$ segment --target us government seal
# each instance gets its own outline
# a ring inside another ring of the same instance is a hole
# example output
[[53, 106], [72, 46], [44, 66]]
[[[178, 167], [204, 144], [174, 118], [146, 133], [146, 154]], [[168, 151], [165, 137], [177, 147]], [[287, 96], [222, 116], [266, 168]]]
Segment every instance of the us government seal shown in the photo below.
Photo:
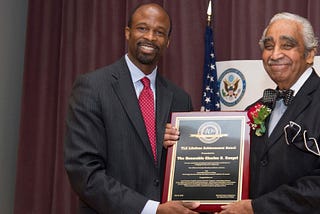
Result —
[[225, 105], [231, 107], [237, 104], [242, 98], [245, 93], [246, 87], [246, 81], [244, 75], [238, 70], [234, 68], [230, 68], [226, 70], [220, 75], [218, 82], [219, 87], [220, 101]]

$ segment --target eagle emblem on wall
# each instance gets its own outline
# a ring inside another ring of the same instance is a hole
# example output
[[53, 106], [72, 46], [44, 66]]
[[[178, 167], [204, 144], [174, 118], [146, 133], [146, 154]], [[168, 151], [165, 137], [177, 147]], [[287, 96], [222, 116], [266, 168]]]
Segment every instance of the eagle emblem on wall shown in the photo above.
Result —
[[223, 81], [224, 85], [224, 89], [222, 89], [222, 93], [224, 97], [237, 98], [239, 92], [238, 89], [240, 79], [239, 78], [235, 79], [235, 80], [231, 82], [225, 79]]
[[222, 73], [219, 78], [219, 91], [221, 99], [221, 102], [225, 105], [230, 107], [235, 105], [240, 101], [244, 94], [245, 93], [246, 83], [244, 76], [240, 71], [234, 68], [230, 68], [222, 72]]

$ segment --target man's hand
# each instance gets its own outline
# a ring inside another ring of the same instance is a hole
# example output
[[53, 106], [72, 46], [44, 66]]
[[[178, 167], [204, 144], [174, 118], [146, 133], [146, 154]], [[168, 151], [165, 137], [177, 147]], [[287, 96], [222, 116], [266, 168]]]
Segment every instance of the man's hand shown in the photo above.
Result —
[[199, 213], [192, 210], [195, 209], [198, 207], [199, 207], [200, 203], [196, 202], [189, 202], [173, 201], [169, 201], [167, 202], [159, 205], [157, 210], [156, 214], [173, 214], [171, 213], [178, 214], [197, 214]]
[[221, 206], [222, 210], [219, 214], [254, 214], [251, 202], [251, 200], [243, 200], [233, 203], [227, 205]]
[[166, 125], [164, 139], [163, 145], [166, 149], [170, 146], [174, 145], [177, 141], [179, 138], [180, 132], [174, 127], [170, 124], [169, 123], [167, 124]]

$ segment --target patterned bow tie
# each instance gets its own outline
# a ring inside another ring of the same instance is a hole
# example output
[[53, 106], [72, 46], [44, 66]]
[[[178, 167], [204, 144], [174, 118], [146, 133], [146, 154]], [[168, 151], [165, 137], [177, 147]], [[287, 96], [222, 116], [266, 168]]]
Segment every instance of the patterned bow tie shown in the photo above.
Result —
[[286, 90], [282, 90], [266, 89], [264, 92], [262, 100], [263, 103], [267, 105], [271, 108], [273, 108], [275, 104], [276, 100], [283, 99], [283, 101], [286, 106], [290, 105], [294, 97], [293, 95], [294, 91], [290, 89]]

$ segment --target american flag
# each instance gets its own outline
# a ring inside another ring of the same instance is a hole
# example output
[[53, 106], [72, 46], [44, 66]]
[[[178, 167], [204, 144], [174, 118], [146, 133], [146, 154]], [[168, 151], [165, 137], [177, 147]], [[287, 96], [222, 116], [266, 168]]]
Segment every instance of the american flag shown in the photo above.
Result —
[[205, 57], [203, 73], [203, 85], [202, 102], [201, 111], [221, 111], [220, 102], [219, 88], [217, 78], [216, 63], [214, 51], [213, 38], [213, 32], [211, 26], [207, 25], [209, 26], [206, 26], [205, 39]]

